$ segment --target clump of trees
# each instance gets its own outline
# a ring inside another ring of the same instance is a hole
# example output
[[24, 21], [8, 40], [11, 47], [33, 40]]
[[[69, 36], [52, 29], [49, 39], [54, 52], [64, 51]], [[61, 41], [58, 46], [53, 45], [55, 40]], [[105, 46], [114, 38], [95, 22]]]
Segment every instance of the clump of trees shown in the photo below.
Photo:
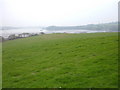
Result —
[[40, 32], [40, 34], [46, 34], [44, 32]]

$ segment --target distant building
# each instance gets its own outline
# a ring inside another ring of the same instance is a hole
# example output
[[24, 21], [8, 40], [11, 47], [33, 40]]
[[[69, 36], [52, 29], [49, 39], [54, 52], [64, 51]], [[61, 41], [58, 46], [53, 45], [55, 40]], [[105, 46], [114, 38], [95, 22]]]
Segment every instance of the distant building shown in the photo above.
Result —
[[13, 35], [9, 35], [8, 40], [12, 40], [16, 38], [15, 34], [11, 34]]
[[23, 34], [18, 34], [18, 38], [29, 37], [30, 35], [30, 33], [21, 33]]

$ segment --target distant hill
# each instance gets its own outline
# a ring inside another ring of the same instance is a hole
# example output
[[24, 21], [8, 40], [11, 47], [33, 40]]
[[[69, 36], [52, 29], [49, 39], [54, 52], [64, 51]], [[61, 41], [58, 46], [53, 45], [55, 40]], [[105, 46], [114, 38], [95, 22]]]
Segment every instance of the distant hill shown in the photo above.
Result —
[[113, 22], [109, 23], [97, 24], [91, 24], [79, 26], [49, 26], [44, 29], [51, 30], [74, 30], [79, 29], [92, 30], [103, 30], [116, 31], [118, 30], [118, 22]]
[[0, 27], [0, 29], [4, 30], [17, 29], [32, 29], [30, 28], [35, 29], [37, 28], [38, 29], [54, 30], [81, 30], [79, 29], [86, 30], [100, 30], [113, 31], [118, 31], [118, 22], [110, 22], [112, 23], [108, 23], [96, 24], [92, 24], [77, 26], [50, 26], [46, 27], [36, 26], [20, 27], [14, 27], [8, 26]]

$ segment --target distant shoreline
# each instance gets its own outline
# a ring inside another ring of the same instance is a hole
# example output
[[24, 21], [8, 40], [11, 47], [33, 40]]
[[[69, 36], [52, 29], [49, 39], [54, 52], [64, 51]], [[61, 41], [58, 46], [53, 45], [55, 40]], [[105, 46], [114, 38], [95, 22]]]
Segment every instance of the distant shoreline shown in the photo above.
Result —
[[[10, 35], [6, 38], [5, 38], [2, 36], [0, 36], [0, 42], [2, 42], [6, 41], [19, 39], [24, 38], [35, 36], [38, 36], [46, 33], [43, 32], [38, 34], [25, 33], [17, 34], [19, 35], [13, 34]], [[81, 32], [83, 33], [48, 33], [51, 34], [81, 34], [86, 32]], [[92, 33], [113, 33], [111, 32], [89, 32]], [[116, 32], [115, 30], [114, 32]], [[22, 36], [19, 36], [20, 35]]]
[[97, 30], [46, 30], [40, 31], [38, 28], [38, 30], [34, 32], [34, 30], [32, 31], [28, 31], [30, 30], [25, 31], [25, 29], [20, 29], [16, 30], [6, 30], [1, 32], [0, 36], [3, 36], [4, 38], [7, 37], [12, 34], [19, 35], [17, 34], [27, 33], [34, 34], [38, 34], [42, 32], [44, 32], [46, 34], [59, 33], [96, 33], [99, 32], [97, 33], [102, 32], [120, 32], [120, 31], [115, 31], [101, 30], [103, 31]]

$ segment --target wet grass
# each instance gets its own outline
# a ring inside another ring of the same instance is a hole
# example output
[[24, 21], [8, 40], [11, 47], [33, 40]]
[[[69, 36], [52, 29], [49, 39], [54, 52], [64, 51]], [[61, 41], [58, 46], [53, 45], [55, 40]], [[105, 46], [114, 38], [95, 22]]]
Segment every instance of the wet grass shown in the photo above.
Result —
[[26, 38], [8, 41], [3, 43], [3, 87], [6, 88], [38, 88], [60, 88], [58, 87], [65, 88], [116, 88], [118, 84], [118, 62], [118, 38], [117, 33], [91, 33], [87, 34], [83, 33], [85, 34], [58, 34], [44, 35]]
[[2, 89], [2, 43], [0, 41], [0, 89]]

